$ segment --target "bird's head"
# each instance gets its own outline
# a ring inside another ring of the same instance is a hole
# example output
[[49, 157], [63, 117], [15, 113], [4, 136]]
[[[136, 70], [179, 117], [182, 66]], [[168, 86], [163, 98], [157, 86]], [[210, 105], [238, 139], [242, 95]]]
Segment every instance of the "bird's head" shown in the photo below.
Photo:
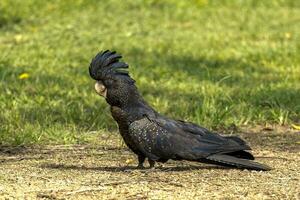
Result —
[[135, 82], [129, 75], [128, 70], [128, 65], [123, 62], [118, 61], [122, 56], [114, 51], [107, 50], [99, 53], [92, 59], [89, 69], [90, 76], [96, 81], [95, 85], [95, 89], [98, 94], [104, 97], [109, 104], [113, 106], [120, 106], [124, 104], [134, 98], [138, 94], [137, 89], [135, 86]]

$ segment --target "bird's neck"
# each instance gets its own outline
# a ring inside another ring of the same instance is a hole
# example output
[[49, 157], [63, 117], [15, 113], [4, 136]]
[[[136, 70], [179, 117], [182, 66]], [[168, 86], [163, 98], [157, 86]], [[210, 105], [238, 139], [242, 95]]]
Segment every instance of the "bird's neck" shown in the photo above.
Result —
[[119, 106], [113, 106], [111, 107], [112, 115], [119, 125], [124, 123], [128, 124], [132, 123], [132, 122], [143, 118], [146, 116], [154, 116], [156, 112], [153, 108], [151, 108], [145, 100], [140, 96], [127, 102], [122, 102], [125, 103]]

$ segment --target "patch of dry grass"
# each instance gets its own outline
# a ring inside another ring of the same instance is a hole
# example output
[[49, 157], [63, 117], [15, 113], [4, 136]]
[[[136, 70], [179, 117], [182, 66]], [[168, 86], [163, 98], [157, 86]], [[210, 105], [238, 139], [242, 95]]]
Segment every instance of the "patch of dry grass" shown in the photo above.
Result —
[[4, 199], [296, 199], [300, 197], [300, 162], [299, 145], [295, 142], [300, 139], [300, 134], [295, 132], [283, 133], [276, 133], [272, 131], [268, 133], [241, 133], [252, 145], [258, 161], [272, 166], [275, 170], [265, 172], [231, 169], [209, 165], [187, 162], [176, 162], [172, 161], [158, 167], [154, 170], [135, 170], [136, 161], [133, 154], [120, 144], [120, 138], [116, 137], [102, 138], [100, 144], [86, 146], [80, 145], [74, 146], [49, 146], [25, 148], [14, 148], [2, 147], [0, 155], [0, 197]]

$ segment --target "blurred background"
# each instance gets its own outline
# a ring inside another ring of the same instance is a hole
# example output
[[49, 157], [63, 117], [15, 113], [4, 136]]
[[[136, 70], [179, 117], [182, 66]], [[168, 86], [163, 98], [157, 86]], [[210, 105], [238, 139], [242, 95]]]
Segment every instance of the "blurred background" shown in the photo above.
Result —
[[98, 51], [109, 49], [115, 50], [123, 55], [124, 61], [129, 64], [132, 77], [137, 81], [137, 86], [147, 101], [160, 112], [173, 118], [188, 120], [225, 133], [244, 127], [276, 126], [291, 127], [300, 124], [300, 1], [290, 0], [192, 0], [188, 1], [166, 0], [130, 0], [126, 1], [108, 0], [104, 1], [92, 0], [51, 0], [47, 1], [31, 0], [1, 0], [0, 7], [0, 144], [62, 144], [91, 142], [96, 134], [110, 134], [118, 129], [110, 114], [109, 108], [105, 101], [94, 93], [94, 81], [89, 77], [88, 70], [89, 63]]

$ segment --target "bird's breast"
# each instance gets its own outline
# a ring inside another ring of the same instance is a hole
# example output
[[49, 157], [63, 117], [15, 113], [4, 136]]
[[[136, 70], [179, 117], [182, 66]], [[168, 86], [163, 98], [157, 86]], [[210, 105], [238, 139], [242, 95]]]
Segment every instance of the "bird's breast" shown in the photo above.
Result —
[[114, 106], [111, 107], [111, 112], [114, 119], [118, 124], [120, 128], [124, 127], [123, 128], [127, 127], [128, 129], [128, 122], [127, 115], [121, 108]]

